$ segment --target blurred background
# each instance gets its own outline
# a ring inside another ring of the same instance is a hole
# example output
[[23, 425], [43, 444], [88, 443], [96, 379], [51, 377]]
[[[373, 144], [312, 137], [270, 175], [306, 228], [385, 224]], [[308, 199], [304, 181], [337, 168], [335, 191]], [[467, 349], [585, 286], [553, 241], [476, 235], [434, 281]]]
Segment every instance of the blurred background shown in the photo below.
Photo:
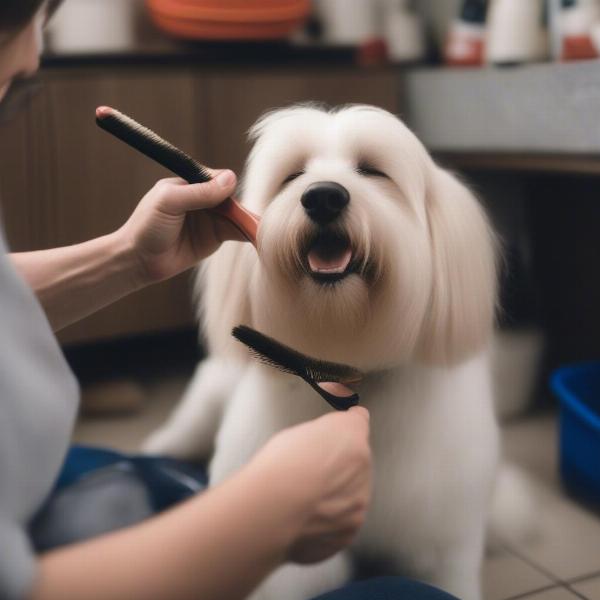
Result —
[[[418, 135], [441, 164], [460, 173], [481, 197], [502, 239], [504, 251], [499, 328], [493, 347], [499, 416], [503, 419], [507, 453], [525, 468], [536, 483], [544, 510], [543, 536], [527, 546], [504, 547], [486, 559], [486, 598], [600, 598], [600, 368], [593, 362], [600, 357], [600, 201], [600, 0], [135, 0], [66, 0], [48, 28], [40, 88], [23, 111], [1, 127], [0, 194], [8, 207], [4, 218], [10, 245], [18, 251], [72, 244], [107, 233], [121, 225], [143, 194], [167, 172], [95, 128], [94, 108], [105, 103], [129, 113], [205, 164], [242, 171], [248, 148], [244, 133], [265, 110], [302, 101], [374, 104], [399, 115]], [[181, 394], [202, 353], [191, 301], [190, 273], [135, 294], [60, 332], [65, 353], [84, 386], [84, 402], [76, 439], [131, 451], [167, 414]]]

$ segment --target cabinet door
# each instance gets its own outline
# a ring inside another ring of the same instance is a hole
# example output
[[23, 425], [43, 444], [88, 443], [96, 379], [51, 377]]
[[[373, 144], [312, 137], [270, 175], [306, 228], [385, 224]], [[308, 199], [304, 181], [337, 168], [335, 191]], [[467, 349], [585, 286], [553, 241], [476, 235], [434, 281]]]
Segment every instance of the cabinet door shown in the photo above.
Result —
[[[45, 73], [45, 87], [42, 96], [12, 128], [10, 135], [19, 138], [5, 145], [4, 153], [11, 153], [10, 147], [17, 147], [20, 155], [9, 160], [14, 172], [8, 176], [4, 191], [6, 212], [10, 214], [7, 224], [15, 251], [72, 244], [113, 231], [124, 222], [142, 196], [159, 178], [173, 175], [95, 126], [95, 108], [102, 104], [113, 105], [151, 127], [177, 145], [194, 153], [196, 140], [194, 117], [198, 108], [194, 93], [193, 77], [186, 71], [145, 71], [137, 69], [112, 71], [89, 70], [85, 72], [60, 70]], [[61, 338], [65, 343], [181, 327], [192, 323], [188, 274], [158, 285], [132, 295], [61, 332]], [[2, 177], [6, 176], [4, 165], [0, 165]]]
[[10, 247], [16, 251], [48, 247], [53, 244], [54, 236], [51, 231], [54, 227], [55, 176], [50, 159], [56, 153], [51, 134], [51, 115], [47, 94], [42, 92], [37, 94], [17, 115], [7, 123], [3, 123], [0, 129], [0, 201], [2, 220]]
[[300, 102], [310, 101], [324, 103], [332, 106], [350, 103], [373, 104], [394, 113], [398, 111], [399, 92], [399, 76], [395, 69], [371, 70], [329, 68], [321, 70], [268, 71], [246, 72], [234, 72], [215, 76], [195, 82], [205, 100], [204, 106], [206, 118], [204, 124], [198, 119], [200, 130], [207, 132], [203, 136], [213, 164], [218, 167], [229, 167], [241, 173], [249, 148], [246, 141], [246, 132], [259, 116], [268, 110]]

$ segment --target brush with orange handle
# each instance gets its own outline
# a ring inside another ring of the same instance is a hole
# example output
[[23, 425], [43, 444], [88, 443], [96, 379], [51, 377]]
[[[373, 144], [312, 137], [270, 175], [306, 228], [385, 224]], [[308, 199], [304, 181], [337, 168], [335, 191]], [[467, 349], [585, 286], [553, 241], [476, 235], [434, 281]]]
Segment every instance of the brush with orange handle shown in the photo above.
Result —
[[[96, 109], [96, 121], [98, 126], [120, 139], [132, 147], [160, 164], [191, 184], [209, 182], [212, 178], [208, 169], [151, 130], [143, 126], [128, 116], [110, 107], [103, 106]], [[246, 209], [233, 199], [229, 198], [215, 208], [209, 209], [231, 222], [240, 232], [244, 237], [256, 247], [256, 238], [259, 221], [259, 217]]]

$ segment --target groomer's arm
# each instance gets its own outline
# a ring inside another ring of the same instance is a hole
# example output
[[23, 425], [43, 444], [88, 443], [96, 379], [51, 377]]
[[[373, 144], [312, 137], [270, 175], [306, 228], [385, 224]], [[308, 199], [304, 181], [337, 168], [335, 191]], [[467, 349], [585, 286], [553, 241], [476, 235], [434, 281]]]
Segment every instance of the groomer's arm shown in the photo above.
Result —
[[16, 268], [36, 293], [55, 331], [81, 319], [128, 294], [150, 284], [169, 278], [188, 269], [213, 252], [225, 239], [239, 239], [239, 234], [221, 218], [201, 209], [213, 208], [233, 193], [236, 181], [234, 173], [227, 171], [213, 171], [214, 178], [210, 183], [190, 185], [179, 179], [160, 180], [141, 201], [128, 221], [114, 233], [76, 245], [54, 249], [11, 254]]
[[41, 557], [39, 572], [30, 600], [148, 600], [200, 598], [204, 600], [235, 600], [245, 598], [260, 581], [286, 560], [302, 563], [312, 563], [330, 557], [350, 543], [364, 519], [370, 494], [371, 463], [368, 413], [363, 407], [355, 407], [346, 413], [336, 412], [277, 434], [245, 468], [219, 486], [139, 525], [92, 540], [53, 551]]

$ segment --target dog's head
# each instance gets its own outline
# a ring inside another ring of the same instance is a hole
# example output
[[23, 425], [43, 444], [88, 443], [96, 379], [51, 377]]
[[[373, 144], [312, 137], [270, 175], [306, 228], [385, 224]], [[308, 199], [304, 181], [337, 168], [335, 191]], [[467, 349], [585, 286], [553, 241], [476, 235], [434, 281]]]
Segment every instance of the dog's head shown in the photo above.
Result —
[[[483, 211], [468, 189], [451, 175], [436, 166], [418, 139], [393, 115], [371, 106], [354, 106], [328, 111], [305, 105], [268, 113], [249, 132], [255, 143], [248, 162], [243, 194], [244, 205], [262, 216], [257, 260], [252, 249], [227, 249], [212, 269], [238, 282], [234, 287], [221, 286], [221, 292], [207, 292], [207, 330], [224, 334], [236, 318], [300, 350], [322, 358], [345, 362], [366, 369], [386, 368], [412, 359], [441, 364], [454, 363], [483, 347], [493, 324], [495, 297], [495, 273], [493, 237]], [[211, 310], [211, 303], [231, 307], [223, 327], [214, 325], [214, 319], [222, 321], [224, 315]], [[241, 295], [236, 301], [227, 296], [232, 293]]]

